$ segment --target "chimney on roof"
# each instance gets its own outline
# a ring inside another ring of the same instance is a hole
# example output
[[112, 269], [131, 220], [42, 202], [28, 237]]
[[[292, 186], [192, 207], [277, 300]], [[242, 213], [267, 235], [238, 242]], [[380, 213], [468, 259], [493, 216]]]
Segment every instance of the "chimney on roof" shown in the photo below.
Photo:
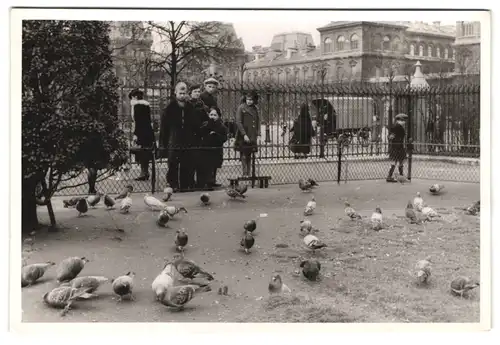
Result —
[[289, 47], [288, 49], [287, 47], [286, 54], [286, 58], [287, 60], [291, 58], [293, 55], [293, 54], [297, 52], [297, 49], [295, 48]]

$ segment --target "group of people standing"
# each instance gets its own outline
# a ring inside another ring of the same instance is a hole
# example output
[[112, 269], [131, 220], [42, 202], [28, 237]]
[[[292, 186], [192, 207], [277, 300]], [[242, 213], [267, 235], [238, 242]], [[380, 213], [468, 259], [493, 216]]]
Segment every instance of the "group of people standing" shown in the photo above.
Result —
[[[160, 124], [159, 147], [157, 147], [152, 122], [150, 105], [144, 98], [144, 93], [136, 88], [129, 95], [135, 145], [131, 150], [141, 168], [141, 175], [135, 180], [144, 181], [149, 179], [149, 166], [154, 154], [159, 158], [167, 158], [168, 168], [166, 179], [169, 186], [176, 192], [200, 190], [212, 190], [221, 185], [217, 183], [217, 170], [222, 167], [224, 143], [228, 140], [228, 129], [222, 120], [221, 111], [217, 104], [216, 94], [219, 82], [213, 78], [209, 78], [201, 85], [193, 85], [189, 88], [183, 81], [175, 86], [175, 94], [161, 114]], [[261, 123], [257, 106], [259, 97], [253, 92], [243, 92], [241, 102], [236, 111], [235, 122], [235, 136], [234, 149], [239, 152], [242, 166], [242, 176], [251, 176], [251, 157], [258, 150], [261, 134]], [[290, 140], [290, 147], [297, 157], [306, 157], [310, 152], [311, 140], [316, 134], [307, 104], [303, 104], [290, 132], [294, 132]], [[405, 121], [408, 115], [398, 114], [389, 132], [389, 158], [392, 162], [386, 182], [395, 182], [393, 174], [397, 165], [399, 174], [403, 175], [403, 163], [406, 158], [405, 137]], [[98, 167], [88, 163], [89, 192], [94, 194]], [[325, 113], [325, 123], [332, 120], [330, 114]]]
[[[160, 124], [159, 147], [156, 148], [152, 124], [150, 104], [143, 100], [143, 91], [135, 90], [130, 93], [134, 128], [133, 132], [136, 145], [134, 152], [141, 167], [141, 174], [136, 180], [144, 181], [149, 179], [149, 163], [154, 150], [159, 158], [167, 158], [168, 168], [166, 179], [169, 186], [175, 191], [211, 190], [221, 185], [217, 183], [217, 172], [223, 162], [223, 147], [228, 138], [228, 129], [222, 120], [221, 111], [217, 104], [216, 94], [219, 82], [213, 78], [205, 80], [203, 90], [201, 85], [193, 85], [189, 88], [185, 83], [181, 82], [176, 85], [174, 96], [161, 114]], [[235, 144], [235, 149], [241, 153], [243, 175], [250, 175], [251, 161], [251, 154], [257, 151], [257, 146], [260, 136], [260, 121], [256, 106], [258, 98], [254, 92], [244, 96], [241, 103], [236, 112], [236, 124], [237, 130]]]

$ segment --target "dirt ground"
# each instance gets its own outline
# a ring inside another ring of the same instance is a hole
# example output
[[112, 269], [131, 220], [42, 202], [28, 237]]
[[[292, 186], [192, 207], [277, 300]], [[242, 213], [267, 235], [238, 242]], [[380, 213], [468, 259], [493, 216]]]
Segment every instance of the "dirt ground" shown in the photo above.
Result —
[[[60, 318], [58, 310], [47, 308], [42, 301], [42, 295], [56, 286], [54, 268], [48, 271], [39, 284], [22, 290], [23, 322], [67, 321], [72, 322], [150, 322], [154, 321], [239, 322], [479, 322], [479, 288], [467, 299], [451, 296], [448, 285], [458, 274], [480, 279], [479, 217], [469, 216], [454, 208], [468, 205], [480, 197], [479, 184], [447, 183], [444, 194], [433, 196], [427, 192], [432, 181], [413, 180], [409, 185], [389, 184], [379, 181], [362, 181], [345, 184], [324, 183], [312, 193], [301, 192], [297, 185], [272, 186], [268, 189], [248, 189], [246, 201], [233, 201], [222, 191], [211, 192], [212, 205], [208, 207], [200, 205], [199, 193], [175, 194], [170, 204], [186, 206], [188, 213], [176, 215], [167, 228], [159, 228], [154, 221], [158, 213], [148, 210], [143, 201], [144, 194], [134, 194], [131, 214], [123, 215], [115, 211], [107, 212], [102, 203], [82, 217], [77, 217], [77, 210], [62, 208], [62, 197], [54, 201], [56, 216], [61, 228], [58, 232], [41, 231], [35, 236], [33, 248], [24, 244], [23, 254], [29, 264], [51, 260], [57, 263], [69, 256], [84, 256], [91, 260], [79, 275], [102, 275], [113, 277], [132, 271], [136, 273], [134, 294], [137, 301], [117, 302], [109, 284], [101, 286], [98, 299], [77, 303], [65, 318]], [[182, 227], [187, 230], [189, 237], [186, 256], [214, 274], [213, 291], [196, 297], [183, 312], [174, 312], [154, 301], [151, 283], [163, 266], [165, 260], [175, 253], [174, 243], [175, 230]], [[308, 217], [319, 231], [315, 234], [329, 246], [314, 254], [305, 249], [298, 234], [304, 206], [314, 193], [318, 205], [314, 214]], [[441, 220], [423, 225], [410, 225], [402, 218], [407, 201], [412, 200], [417, 191], [421, 192], [426, 202], [442, 214]], [[418, 288], [410, 274], [417, 260], [423, 259], [431, 255], [433, 270], [429, 286]], [[300, 259], [314, 256], [322, 263], [321, 281], [309, 282], [296, 272]], [[256, 243], [248, 256], [238, 248], [244, 221], [257, 218]], [[279, 272], [293, 292], [286, 298], [268, 298], [267, 286], [273, 272]], [[388, 227], [375, 233], [365, 223], [377, 205], [381, 207]], [[364, 218], [361, 222], [345, 219], [343, 199], [348, 199]], [[229, 296], [217, 296], [218, 287], [225, 284], [229, 287]], [[45, 209], [39, 208], [40, 217], [43, 222], [49, 221]], [[115, 232], [115, 226], [125, 229], [125, 233]]]

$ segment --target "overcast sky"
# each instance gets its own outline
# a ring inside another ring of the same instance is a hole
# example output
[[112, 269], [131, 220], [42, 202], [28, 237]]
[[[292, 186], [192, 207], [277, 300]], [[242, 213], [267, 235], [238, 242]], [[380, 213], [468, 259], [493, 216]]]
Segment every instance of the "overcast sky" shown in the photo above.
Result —
[[[309, 21], [284, 23], [282, 22], [259, 22], [257, 26], [255, 22], [240, 22], [233, 22], [237, 36], [242, 38], [246, 51], [251, 51], [253, 46], [257, 45], [268, 46], [270, 45], [274, 34], [290, 31], [302, 31], [311, 33], [315, 44], [319, 46], [320, 39], [320, 35], [316, 28], [327, 25], [329, 22], [317, 22]], [[440, 25], [455, 25], [455, 21], [442, 21]]]
[[[316, 28], [327, 25], [330, 21], [313, 21], [312, 15], [309, 17], [310, 21], [292, 21], [288, 22], [280, 21], [238, 21], [232, 22], [236, 31], [237, 36], [243, 39], [243, 42], [247, 51], [251, 51], [253, 46], [259, 45], [264, 46], [270, 46], [273, 36], [273, 35], [284, 32], [295, 31], [307, 32], [312, 34], [315, 45], [319, 45], [320, 41], [320, 35]], [[161, 50], [162, 45], [158, 43], [159, 38], [154, 35], [154, 44], [153, 49], [157, 50]], [[441, 21], [441, 25], [455, 25], [455, 21]]]

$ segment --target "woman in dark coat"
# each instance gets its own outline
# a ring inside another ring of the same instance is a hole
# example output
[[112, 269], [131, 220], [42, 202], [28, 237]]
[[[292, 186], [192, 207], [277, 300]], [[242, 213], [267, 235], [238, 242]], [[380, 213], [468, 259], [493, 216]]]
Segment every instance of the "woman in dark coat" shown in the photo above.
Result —
[[242, 164], [242, 175], [247, 177], [251, 175], [251, 158], [253, 153], [257, 152], [258, 148], [257, 146], [260, 139], [260, 134], [261, 127], [259, 114], [256, 106], [258, 102], [258, 97], [255, 92], [251, 92], [244, 95], [240, 105], [237, 110], [236, 117], [236, 122], [237, 130], [234, 147], [238, 151], [240, 152], [240, 157]]
[[405, 126], [407, 115], [405, 114], [399, 114], [395, 117], [396, 123], [390, 128], [389, 135], [389, 158], [392, 162], [386, 181], [389, 182], [396, 182], [393, 176], [394, 171], [397, 164], [398, 164], [398, 171], [400, 175], [403, 175], [403, 163], [407, 156], [404, 140], [405, 142], [405, 134], [406, 136]]
[[222, 167], [223, 159], [223, 145], [227, 140], [228, 130], [222, 122], [218, 108], [213, 106], [210, 110], [208, 120], [202, 124], [201, 131], [201, 138], [200, 161], [203, 166], [204, 175], [202, 176], [203, 189], [210, 190], [216, 187], [216, 178], [217, 170]]
[[307, 104], [303, 104], [300, 109], [299, 115], [295, 121], [292, 128], [291, 127], [290, 132], [293, 132], [292, 138], [290, 139], [291, 151], [295, 153], [295, 158], [297, 158], [302, 154], [305, 158], [310, 152], [310, 147], [312, 138], [315, 134], [313, 127], [311, 118], [309, 112], [309, 108]]
[[132, 91], [129, 95], [131, 107], [131, 114], [134, 125], [134, 141], [143, 151], [140, 150], [135, 153], [136, 159], [140, 164], [141, 168], [141, 175], [135, 180], [140, 181], [144, 181], [149, 179], [149, 163], [152, 158], [152, 151], [155, 141], [155, 135], [152, 126], [150, 103], [143, 99], [143, 92], [137, 89]]

